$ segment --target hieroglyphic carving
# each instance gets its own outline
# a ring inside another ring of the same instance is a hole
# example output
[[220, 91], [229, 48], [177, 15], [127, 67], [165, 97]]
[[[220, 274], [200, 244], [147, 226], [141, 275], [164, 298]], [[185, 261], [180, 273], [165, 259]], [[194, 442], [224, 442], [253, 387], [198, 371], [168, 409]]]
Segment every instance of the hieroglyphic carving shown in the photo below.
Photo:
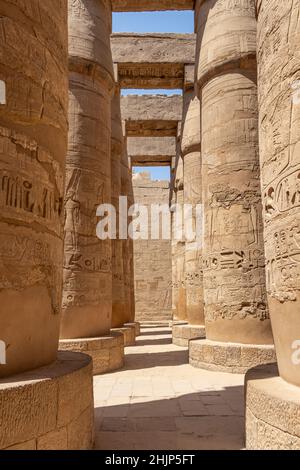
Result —
[[[62, 170], [49, 153], [35, 141], [22, 134], [0, 127], [0, 199], [1, 221], [3, 225], [0, 236], [1, 240], [0, 257], [6, 267], [1, 273], [0, 289], [9, 288], [16, 289], [28, 287], [40, 283], [46, 284], [51, 293], [53, 313], [60, 313], [60, 302], [61, 264], [60, 255], [62, 251], [62, 217], [63, 177]], [[40, 233], [36, 233], [33, 239], [21, 229], [36, 223], [41, 229]], [[24, 276], [25, 270], [31, 265], [30, 274]], [[8, 225], [16, 225], [17, 230], [11, 230]], [[13, 277], [10, 273], [11, 269], [16, 273]]]
[[[204, 276], [205, 315], [210, 339], [252, 342], [272, 342], [266, 294], [261, 195], [259, 177], [257, 105], [256, 70], [255, 62], [250, 66], [255, 49], [255, 31], [254, 2], [246, 0], [236, 2], [218, 1], [214, 2], [208, 1], [204, 2], [204, 9], [199, 11], [200, 31], [206, 28], [203, 40], [198, 73], [201, 88], [202, 110], [202, 141], [205, 229], [205, 253], [203, 262]], [[247, 70], [230, 69], [231, 60], [235, 64], [242, 56], [251, 58]], [[219, 28], [221, 18], [225, 19], [221, 29], [226, 37], [222, 43], [230, 48], [230, 52], [221, 46], [219, 34], [215, 29], [217, 17]], [[213, 53], [206, 55], [208, 40], [213, 35], [214, 44]], [[231, 34], [231, 28], [238, 22], [244, 26]], [[228, 66], [228, 72], [221, 74], [216, 74], [221, 66]], [[245, 331], [249, 322], [253, 325], [249, 331]], [[231, 326], [223, 321], [230, 321]], [[243, 41], [247, 35], [249, 40]]]
[[71, 338], [107, 334], [111, 326], [112, 276], [111, 241], [98, 239], [96, 234], [97, 218], [96, 214], [98, 206], [111, 201], [111, 164], [110, 160], [111, 140], [111, 126], [106, 123], [111, 122], [111, 92], [113, 85], [113, 69], [109, 37], [111, 17], [110, 4], [107, 0], [85, 2], [81, 0], [69, 0], [69, 44], [70, 66], [69, 93], [69, 119], [70, 125], [66, 172], [65, 217], [65, 243], [62, 338]]

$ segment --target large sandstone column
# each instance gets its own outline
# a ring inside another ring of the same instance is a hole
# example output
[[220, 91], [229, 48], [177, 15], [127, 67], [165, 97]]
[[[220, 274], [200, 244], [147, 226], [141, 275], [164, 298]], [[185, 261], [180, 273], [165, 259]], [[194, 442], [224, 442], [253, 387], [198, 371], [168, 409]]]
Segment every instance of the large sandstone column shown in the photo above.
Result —
[[[130, 314], [129, 321], [132, 323], [136, 323], [137, 327], [137, 332], [139, 332], [139, 325], [135, 321], [136, 317], [135, 300], [135, 286], [134, 263], [134, 247], [133, 240], [129, 239], [129, 262], [130, 296]], [[135, 203], [134, 199], [133, 182], [133, 174], [132, 170], [131, 161], [128, 157], [128, 202], [130, 207]]]
[[[194, 90], [186, 90], [184, 99], [186, 107], [183, 126], [182, 145], [182, 152], [184, 164], [184, 203], [193, 206], [193, 230], [196, 231], [196, 205], [202, 205], [201, 145], [200, 122], [200, 105], [199, 100], [195, 94]], [[187, 319], [190, 325], [204, 325], [203, 289], [202, 262], [202, 246], [198, 245], [203, 241], [198, 239], [196, 233], [196, 238], [186, 240], [185, 249], [185, 264]]]
[[117, 218], [117, 239], [112, 241], [112, 327], [117, 328], [122, 327], [127, 320], [128, 314], [125, 310], [125, 298], [123, 260], [123, 241], [119, 239], [119, 198], [121, 195], [121, 171], [123, 151], [123, 136], [121, 115], [120, 102], [120, 89], [116, 85], [115, 93], [112, 102], [112, 136], [111, 161], [112, 195], [111, 200], [113, 205], [116, 210]]
[[6, 349], [6, 365], [0, 365], [0, 378], [51, 363], [56, 359], [60, 324], [63, 245], [63, 200], [65, 161], [67, 142], [67, 108], [68, 104], [67, 65], [67, 0], [10, 1], [2, 0], [0, 4], [1, 30], [0, 82], [1, 86], [0, 125], [0, 340]]
[[[275, 343], [281, 376], [289, 382], [300, 386], [300, 366], [291, 361], [295, 341], [300, 341], [300, 260], [299, 241], [300, 219], [300, 35], [300, 3], [288, 0], [277, 5], [271, 0], [257, 1], [258, 23], [258, 42], [260, 121], [260, 148], [264, 211], [268, 298]], [[274, 28], [280, 21], [280, 29]]]
[[174, 251], [173, 255], [175, 258], [174, 265], [176, 280], [176, 305], [175, 303], [176, 311], [176, 320], [182, 321], [186, 321], [187, 318], [186, 313], [186, 302], [185, 279], [185, 247], [184, 236], [183, 215], [184, 193], [184, 173], [183, 162], [179, 145], [178, 146], [178, 150], [177, 163], [175, 173], [174, 192], [175, 190], [175, 204], [178, 206], [177, 213], [173, 215], [173, 235], [175, 235], [175, 241], [173, 247]]
[[300, 450], [300, 429], [296, 424], [295, 417], [300, 415], [300, 281], [299, 235], [300, 217], [299, 213], [300, 197], [300, 11], [300, 2], [289, 0], [280, 3], [274, 0], [258, 0], [257, 4], [258, 26], [258, 77], [260, 116], [260, 149], [264, 212], [267, 282], [267, 291], [280, 377], [277, 370], [271, 366], [249, 372], [246, 378], [246, 440], [248, 449], [273, 449]]
[[192, 222], [190, 227], [197, 236], [192, 238], [192, 233], [185, 236], [185, 261], [184, 272], [185, 280], [186, 318], [189, 324], [183, 325], [174, 325], [173, 330], [173, 343], [180, 346], [188, 346], [190, 340], [192, 339], [205, 337], [203, 294], [202, 244], [202, 236], [199, 240], [196, 228], [196, 217], [200, 212], [199, 206], [202, 205], [202, 179], [201, 156], [200, 108], [200, 103], [198, 98], [195, 93], [194, 88], [187, 87], [184, 92], [184, 105], [181, 146], [184, 168], [184, 201], [186, 208], [190, 207]]
[[274, 350], [266, 296], [263, 234], [258, 145], [258, 115], [256, 73], [256, 26], [254, 0], [240, 0], [236, 2], [216, 0], [197, 1], [198, 64], [198, 90], [202, 105], [203, 198], [205, 217], [204, 252], [204, 291], [207, 340], [192, 345], [191, 362], [199, 366], [241, 372], [255, 364], [274, 361]]
[[[128, 237], [125, 239], [119, 240], [122, 246], [124, 290], [124, 324], [122, 329], [125, 339], [125, 346], [131, 346], [135, 345], [136, 334], [139, 334], [139, 328], [138, 324], [134, 322], [135, 318], [135, 306], [134, 285], [133, 262], [133, 240]], [[131, 167], [130, 169], [127, 148], [127, 139], [126, 135], [125, 122], [123, 122], [122, 130], [123, 136], [123, 140], [121, 160], [121, 192], [122, 196], [127, 198], [127, 205], [128, 209], [134, 204], [133, 195], [132, 180]], [[127, 217], [127, 235], [128, 231], [129, 217]]]
[[108, 335], [111, 326], [112, 294], [111, 241], [100, 241], [96, 235], [97, 218], [95, 213], [100, 204], [110, 202], [111, 192], [111, 103], [113, 83], [113, 67], [110, 46], [111, 20], [111, 2], [107, 0], [69, 0], [69, 68], [70, 72], [69, 137], [69, 145], [67, 159], [67, 178], [65, 204], [65, 250], [64, 271], [63, 316], [61, 334], [62, 339], [93, 337]]

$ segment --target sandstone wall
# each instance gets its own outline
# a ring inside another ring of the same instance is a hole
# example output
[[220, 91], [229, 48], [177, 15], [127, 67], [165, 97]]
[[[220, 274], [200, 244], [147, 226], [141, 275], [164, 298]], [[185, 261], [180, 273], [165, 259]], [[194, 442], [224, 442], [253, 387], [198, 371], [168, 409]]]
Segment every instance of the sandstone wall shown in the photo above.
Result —
[[[171, 240], [136, 240], [134, 244], [135, 284], [136, 306], [136, 321], [152, 321], [171, 320], [172, 316], [172, 269], [171, 246]], [[136, 174], [133, 178], [133, 186], [135, 202], [147, 205], [154, 204], [169, 204], [169, 182], [165, 181], [152, 181], [147, 173], [143, 176]]]

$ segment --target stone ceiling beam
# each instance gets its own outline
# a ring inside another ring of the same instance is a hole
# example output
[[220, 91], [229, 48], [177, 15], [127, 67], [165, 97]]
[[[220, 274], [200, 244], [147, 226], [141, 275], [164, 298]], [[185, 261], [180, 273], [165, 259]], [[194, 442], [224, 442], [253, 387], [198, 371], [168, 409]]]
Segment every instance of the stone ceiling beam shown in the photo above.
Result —
[[185, 76], [185, 67], [195, 63], [196, 47], [196, 36], [193, 34], [142, 34], [116, 33], [111, 36], [111, 42], [113, 57], [113, 61], [117, 64], [118, 82], [122, 88], [147, 88], [151, 89], [158, 88], [166, 88], [170, 89], [183, 88]]
[[130, 137], [127, 140], [127, 151], [133, 166], [170, 166], [173, 158], [176, 154], [176, 139], [173, 137], [143, 137], [134, 138]]
[[123, 96], [121, 102], [122, 119], [125, 121], [126, 137], [172, 137], [177, 135], [178, 125], [182, 118], [183, 100], [181, 95], [174, 95], [170, 96], [164, 95], [131, 95], [127, 96]]
[[112, 8], [114, 12], [154, 11], [179, 10], [193, 10], [195, 6], [195, 0], [112, 0]]

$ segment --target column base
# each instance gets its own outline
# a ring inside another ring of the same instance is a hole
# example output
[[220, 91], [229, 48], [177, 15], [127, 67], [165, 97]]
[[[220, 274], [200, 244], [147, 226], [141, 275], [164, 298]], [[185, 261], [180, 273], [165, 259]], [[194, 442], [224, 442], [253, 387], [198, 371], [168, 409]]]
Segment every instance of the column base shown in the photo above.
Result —
[[119, 328], [114, 328], [110, 331], [123, 334], [124, 338], [124, 346], [126, 347], [135, 346], [136, 344], [136, 332], [135, 325], [131, 323], [130, 327], [129, 325], [124, 325], [123, 327]]
[[15, 450], [89, 450], [93, 448], [94, 440], [94, 407], [93, 396], [92, 363], [91, 358], [85, 355], [71, 352], [59, 352], [57, 361], [51, 365], [5, 379], [0, 380], [0, 449]]
[[276, 365], [266, 365], [249, 371], [245, 378], [246, 384], [246, 446], [248, 450], [300, 450], [300, 424], [299, 420], [300, 412], [300, 388], [289, 384], [279, 377]]
[[134, 327], [135, 331], [135, 336], [137, 337], [141, 335], [141, 326], [139, 322], [131, 322], [133, 323], [128, 323], [124, 324], [124, 327]]
[[194, 340], [190, 342], [189, 349], [189, 361], [192, 366], [208, 370], [232, 373], [244, 374], [251, 368], [264, 364], [276, 362], [276, 355], [274, 345], [259, 345], [251, 344], [229, 343], [206, 340]]
[[190, 340], [197, 339], [205, 338], [206, 336], [205, 326], [203, 325], [178, 324], [173, 324], [172, 332], [173, 344], [178, 346], [185, 347], [189, 347]]
[[61, 340], [59, 346], [60, 350], [80, 352], [84, 353], [92, 357], [93, 361], [93, 375], [99, 375], [121, 369], [124, 365], [124, 335], [121, 333], [112, 331], [110, 336], [107, 336], [96, 338]]

